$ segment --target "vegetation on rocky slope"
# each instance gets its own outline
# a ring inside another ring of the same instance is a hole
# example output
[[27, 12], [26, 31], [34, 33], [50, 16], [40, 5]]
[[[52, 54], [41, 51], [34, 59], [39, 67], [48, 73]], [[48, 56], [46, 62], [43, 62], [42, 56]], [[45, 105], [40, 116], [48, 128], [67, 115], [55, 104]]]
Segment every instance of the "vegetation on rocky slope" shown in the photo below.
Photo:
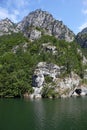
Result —
[[[66, 70], [64, 74], [60, 76], [62, 76], [63, 77], [71, 73], [71, 71], [73, 71], [78, 74], [82, 79], [83, 77], [83, 71], [85, 66], [82, 63], [82, 59], [83, 57], [78, 53], [77, 48], [81, 49], [80, 48], [77, 44], [73, 42], [69, 43], [63, 40], [58, 40], [52, 36], [48, 36], [48, 35], [43, 36], [39, 39], [32, 42], [31, 42], [20, 33], [13, 33], [13, 34], [0, 37], [0, 97], [19, 97], [23, 96], [24, 93], [29, 92], [27, 93], [32, 93], [33, 92], [32, 85], [32, 77], [34, 70], [36, 66], [39, 62], [45, 61], [48, 63], [52, 63], [56, 64], [60, 66], [65, 66]], [[56, 51], [53, 55], [53, 52], [49, 50], [44, 50], [43, 48], [43, 44], [47, 44], [48, 43], [51, 45], [49, 46], [54, 46], [56, 47]], [[51, 80], [47, 78], [46, 80]]]

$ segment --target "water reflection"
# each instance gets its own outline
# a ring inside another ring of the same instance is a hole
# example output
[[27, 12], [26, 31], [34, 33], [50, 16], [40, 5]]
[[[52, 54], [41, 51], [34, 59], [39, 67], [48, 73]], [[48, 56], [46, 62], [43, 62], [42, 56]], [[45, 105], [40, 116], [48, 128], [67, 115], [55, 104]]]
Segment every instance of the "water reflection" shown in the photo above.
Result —
[[7, 100], [0, 100], [0, 130], [86, 130], [87, 128], [87, 98], [72, 98], [68, 99], [60, 99], [52, 100], [48, 99], [40, 100], [31, 100], [33, 101], [27, 100], [22, 99], [20, 100], [13, 100], [15, 99]]
[[[35, 122], [36, 128], [38, 128], [42, 130], [46, 129], [47, 130], [58, 130], [56, 129], [60, 128], [60, 130], [64, 129], [65, 130], [71, 129], [74, 130], [78, 128], [79, 129], [86, 127], [83, 125], [87, 123], [85, 119], [84, 118], [86, 113], [87, 115], [87, 110], [85, 106], [84, 107], [85, 99], [79, 98], [80, 99], [76, 99], [70, 98], [72, 99], [66, 99], [50, 100], [51, 101], [47, 100], [39, 100], [35, 101], [33, 105], [34, 105], [33, 108], [35, 116], [34, 118]], [[79, 125], [80, 123], [80, 127]]]

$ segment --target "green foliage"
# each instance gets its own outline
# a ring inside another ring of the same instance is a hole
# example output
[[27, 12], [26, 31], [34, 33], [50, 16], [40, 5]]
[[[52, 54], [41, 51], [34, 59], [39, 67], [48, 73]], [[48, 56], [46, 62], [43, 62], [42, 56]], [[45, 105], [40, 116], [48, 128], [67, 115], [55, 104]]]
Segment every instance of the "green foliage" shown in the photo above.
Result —
[[[12, 51], [12, 50], [15, 45], [19, 45], [25, 42], [29, 42], [28, 41], [23, 35], [19, 33], [20, 34], [14, 34], [6, 36], [4, 36], [0, 37], [0, 97], [20, 97], [26, 92], [32, 92], [32, 88], [31, 85], [32, 81], [31, 77], [32, 73], [33, 73], [31, 68], [30, 67], [35, 63], [32, 63], [33, 59], [34, 58], [30, 57], [32, 59], [30, 62], [29, 56], [31, 56], [27, 53], [24, 53], [23, 55], [22, 47], [19, 51], [20, 53], [17, 52], [15, 55]], [[32, 64], [29, 64], [30, 63]]]
[[58, 93], [56, 93], [54, 88], [51, 87], [50, 89], [48, 86], [45, 86], [43, 89], [42, 93], [42, 97], [45, 98], [54, 98], [58, 96]]
[[82, 79], [81, 82], [81, 84], [86, 84], [87, 86], [87, 79]]
[[45, 82], [47, 83], [51, 83], [52, 81], [52, 77], [48, 76], [45, 76]]
[[81, 49], [83, 53], [86, 57], [87, 59], [87, 48], [81, 48]]
[[[56, 39], [55, 37], [46, 35], [41, 37], [40, 39], [36, 40], [33, 42], [32, 43], [20, 33], [16, 33], [18, 34], [15, 34], [3, 36], [0, 37], [0, 97], [22, 97], [24, 93], [29, 92], [27, 93], [32, 93], [33, 91], [31, 84], [32, 84], [32, 76], [36, 66], [39, 62], [45, 61], [48, 63], [52, 63], [56, 64], [60, 66], [65, 66], [66, 70], [65, 74], [69, 74], [72, 70], [81, 76], [83, 75], [83, 71], [84, 67], [82, 63], [82, 58], [77, 52], [78, 45], [77, 45], [73, 42], [69, 43], [62, 40], [61, 41]], [[42, 44], [44, 43], [48, 43], [49, 41], [51, 45], [56, 46], [57, 50], [57, 54], [55, 55], [52, 54], [52, 52], [49, 52], [43, 51]], [[44, 96], [47, 97], [54, 96], [54, 88], [49, 88], [51, 89], [45, 88], [44, 89]], [[47, 83], [53, 82], [52, 81], [52, 79], [50, 77], [46, 76], [45, 79]], [[23, 45], [26, 41], [28, 43], [27, 48], [27, 49], [24, 53], [23, 49], [24, 51]], [[19, 48], [16, 52], [17, 53], [13, 53], [12, 49], [16, 46], [20, 47]]]
[[27, 41], [29, 41], [22, 35], [24, 34], [18, 33], [14, 33], [11, 35], [5, 35], [0, 37], [0, 55], [3, 54], [3, 53], [11, 50], [13, 46], [18, 45]]

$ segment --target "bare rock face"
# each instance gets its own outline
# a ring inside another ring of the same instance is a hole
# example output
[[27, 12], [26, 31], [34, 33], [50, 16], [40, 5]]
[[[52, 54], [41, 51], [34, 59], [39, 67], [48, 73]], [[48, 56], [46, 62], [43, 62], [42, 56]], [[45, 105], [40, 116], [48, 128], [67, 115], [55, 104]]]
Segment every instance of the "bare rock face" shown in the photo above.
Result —
[[83, 65], [86, 65], [87, 63], [87, 58], [85, 57], [80, 49], [77, 49], [77, 53], [82, 57], [82, 61]]
[[26, 37], [28, 37], [31, 41], [39, 38], [44, 34], [45, 35], [51, 35], [56, 37], [56, 38], [65, 40], [69, 42], [73, 41], [75, 36], [73, 32], [65, 25], [64, 25], [62, 21], [57, 21], [59, 20], [54, 19], [52, 15], [45, 11], [40, 10], [42, 9], [37, 9], [37, 10], [32, 12], [21, 21], [20, 23], [16, 24], [15, 24], [12, 22], [7, 18], [3, 20], [0, 21], [0, 36], [8, 34], [11, 34], [12, 32], [16, 33], [20, 31], [22, 31]]
[[42, 45], [42, 49], [44, 52], [48, 52], [53, 54], [54, 55], [58, 54], [57, 53], [57, 49], [56, 46], [51, 45], [51, 43], [49, 42], [47, 43], [43, 43]]
[[26, 42], [24, 43], [19, 44], [21, 45], [17, 45], [12, 48], [12, 52], [15, 54], [20, 50], [18, 49], [22, 49], [23, 52], [26, 52], [27, 51], [28, 43]]
[[72, 96], [87, 96], [87, 85], [82, 85], [80, 86], [75, 88], [72, 94]]
[[85, 69], [84, 72], [84, 79], [87, 79], [87, 69]]
[[51, 77], [52, 80], [51, 81], [52, 83], [55, 79], [55, 78], [59, 76], [60, 74], [61, 69], [63, 68], [51, 63], [41, 62], [39, 63], [38, 64], [34, 72], [32, 79], [33, 82], [32, 83], [34, 91], [34, 92], [31, 96], [30, 94], [30, 98], [41, 98], [42, 94], [42, 91], [44, 87], [45, 82], [46, 84], [45, 77], [47, 76]]
[[[34, 72], [37, 74], [34, 74], [33, 79], [33, 86], [36, 87], [41, 87], [43, 85], [44, 81], [44, 75], [39, 73]], [[36, 71], [37, 71], [37, 70], [36, 69]]]
[[5, 19], [0, 21], [0, 36], [8, 34], [11, 34], [12, 32], [16, 33], [20, 30], [16, 29], [16, 25], [13, 23], [7, 18]]
[[41, 31], [37, 30], [33, 28], [31, 28], [33, 29], [25, 32], [27, 33], [23, 34], [27, 37], [28, 36], [31, 41], [33, 41], [40, 38], [41, 36]]
[[[44, 96], [47, 97], [51, 98], [55, 97], [59, 97], [64, 98], [74, 96], [83, 96], [87, 95], [87, 85], [85, 84], [81, 84], [81, 79], [78, 75], [73, 72], [71, 72], [71, 74], [67, 76], [67, 74], [65, 77], [61, 77], [61, 73], [62, 74], [64, 73], [66, 69], [62, 66], [60, 66], [60, 67], [54, 64], [45, 62], [39, 62], [37, 65], [37, 66], [35, 70], [32, 78], [33, 84], [32, 83], [34, 91], [34, 92], [31, 96], [31, 97], [36, 98], [40, 98]], [[48, 79], [45, 78], [48, 77]], [[86, 75], [85, 76], [86, 78]]]
[[45, 76], [47, 76], [47, 74], [50, 78], [51, 76], [53, 80], [59, 76], [61, 72], [62, 68], [54, 64], [50, 63], [49, 64], [45, 62], [42, 62], [38, 63], [38, 64], [33, 76], [33, 86], [35, 87], [39, 87], [43, 86], [43, 85], [45, 81]]
[[[43, 95], [43, 88], [47, 86], [47, 90], [48, 92], [51, 88], [53, 92], [54, 93], [60, 96], [61, 97], [68, 97], [72, 96], [77, 86], [78, 87], [80, 83], [81, 78], [80, 80], [80, 77], [78, 75], [72, 72], [70, 77], [60, 78], [60, 75], [65, 71], [64, 67], [60, 66], [62, 67], [60, 67], [54, 64], [50, 63], [49, 64], [45, 62], [42, 62], [38, 63], [38, 64], [35, 70], [32, 78], [34, 91], [33, 96], [37, 97]], [[47, 83], [46, 78], [46, 76], [50, 77], [51, 81], [50, 79], [50, 82]]]
[[23, 19], [24, 20], [20, 22], [17, 27], [18, 28], [23, 32], [24, 32], [25, 35], [30, 38], [31, 36], [32, 35], [27, 35], [27, 31], [28, 32], [30, 33], [30, 29], [28, 28], [32, 27], [30, 28], [35, 27], [33, 28], [37, 27], [36, 28], [38, 27], [39, 31], [42, 31], [40, 30], [41, 28], [44, 32], [44, 34], [52, 35], [59, 39], [63, 39], [70, 42], [74, 40], [74, 36], [75, 36], [73, 32], [65, 25], [64, 25], [62, 21], [55, 20], [52, 15], [45, 11], [43, 11], [40, 9], [37, 10], [32, 12], [27, 16]]

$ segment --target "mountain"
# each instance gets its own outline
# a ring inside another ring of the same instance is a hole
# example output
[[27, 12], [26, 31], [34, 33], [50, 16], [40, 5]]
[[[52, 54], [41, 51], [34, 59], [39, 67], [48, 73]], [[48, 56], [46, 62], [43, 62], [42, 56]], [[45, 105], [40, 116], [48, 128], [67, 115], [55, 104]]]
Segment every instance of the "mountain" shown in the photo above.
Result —
[[31, 39], [31, 40], [36, 39], [39, 37], [40, 38], [42, 34], [45, 34], [52, 35], [59, 39], [64, 39], [68, 41], [73, 41], [75, 35], [74, 34], [66, 25], [64, 25], [62, 21], [57, 21], [59, 20], [54, 19], [52, 15], [45, 11], [43, 11], [40, 9], [34, 11], [30, 13], [29, 14], [29, 15], [24, 18], [18, 25], [17, 28], [19, 28], [25, 35]]
[[87, 48], [87, 28], [84, 28], [82, 31], [77, 34], [76, 39], [77, 43], [79, 43], [80, 44], [82, 48]]
[[1, 98], [6, 97], [18, 97], [39, 98], [43, 97], [46, 98], [51, 98], [66, 97], [87, 95], [87, 60], [82, 51], [80, 46], [74, 41], [73, 41], [75, 36], [73, 32], [66, 26], [60, 21], [54, 19], [52, 15], [45, 11], [43, 11], [39, 9], [30, 13], [30, 14], [23, 19], [20, 23], [16, 24], [15, 24], [8, 19], [7, 18], [4, 20], [0, 21], [0, 96]]
[[0, 21], [0, 36], [5, 35], [7, 35], [13, 33], [13, 32], [16, 33], [18, 32], [18, 29], [16, 29], [16, 23], [15, 25], [12, 21], [11, 23], [11, 19], [10, 21], [7, 17], [6, 19]]
[[30, 39], [30, 40], [34, 40], [40, 38], [43, 34], [48, 35], [55, 36], [56, 38], [65, 40], [70, 42], [73, 41], [73, 40], [75, 36], [73, 32], [65, 25], [64, 25], [62, 21], [57, 21], [59, 20], [54, 19], [52, 15], [45, 11], [43, 11], [40, 9], [34, 11], [30, 13], [29, 14], [29, 15], [24, 18], [20, 23], [16, 24], [15, 24], [10, 20], [7, 18], [1, 21], [0, 22], [0, 35], [8, 34], [12, 34], [10, 33], [14, 32], [16, 33], [20, 31], [24, 33], [24, 35]]

